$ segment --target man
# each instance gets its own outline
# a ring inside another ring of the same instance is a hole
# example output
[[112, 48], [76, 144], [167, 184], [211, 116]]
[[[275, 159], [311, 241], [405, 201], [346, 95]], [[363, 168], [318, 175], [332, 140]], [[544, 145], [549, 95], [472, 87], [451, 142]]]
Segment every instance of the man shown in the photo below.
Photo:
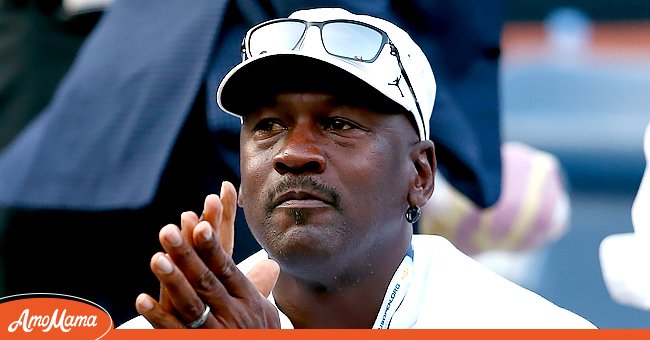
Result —
[[[144, 293], [136, 300], [136, 308], [154, 327], [227, 328], [251, 327], [318, 328], [573, 328], [594, 327], [591, 323], [486, 270], [439, 236], [425, 235], [412, 236], [412, 225], [434, 190], [435, 154], [428, 130], [436, 89], [433, 73], [424, 54], [403, 30], [381, 19], [329, 8], [297, 11], [288, 18], [265, 22], [249, 30], [242, 44], [243, 62], [229, 72], [218, 88], [217, 101], [224, 110], [241, 118], [241, 185], [238, 199], [232, 184], [223, 185], [220, 198], [207, 196], [202, 219], [189, 212], [181, 216], [181, 230], [169, 224], [160, 231], [160, 241], [168, 254], [156, 253], [150, 267], [162, 284], [159, 302]], [[236, 202], [242, 207], [251, 232], [264, 249], [243, 262], [238, 270], [229, 256]], [[147, 327], [142, 318], [136, 318], [122, 327]]]

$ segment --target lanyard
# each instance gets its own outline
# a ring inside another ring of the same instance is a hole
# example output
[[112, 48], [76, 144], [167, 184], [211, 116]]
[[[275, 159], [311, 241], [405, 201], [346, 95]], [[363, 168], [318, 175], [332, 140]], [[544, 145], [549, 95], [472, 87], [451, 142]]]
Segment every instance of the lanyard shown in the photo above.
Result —
[[391, 280], [380, 308], [379, 313], [372, 329], [384, 329], [389, 328], [392, 319], [395, 313], [399, 308], [404, 299], [410, 283], [412, 275], [413, 261], [413, 247], [411, 245], [401, 264], [397, 269]]

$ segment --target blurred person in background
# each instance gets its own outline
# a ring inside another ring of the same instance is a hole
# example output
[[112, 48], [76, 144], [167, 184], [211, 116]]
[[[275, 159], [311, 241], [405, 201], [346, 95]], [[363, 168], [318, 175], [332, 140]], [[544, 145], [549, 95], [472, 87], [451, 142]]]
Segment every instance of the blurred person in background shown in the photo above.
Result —
[[636, 196], [633, 202], [631, 213], [634, 230], [632, 233], [613, 234], [604, 238], [600, 244], [599, 255], [603, 278], [610, 295], [615, 301], [624, 305], [639, 308], [645, 310], [650, 310], [650, 267], [648, 263], [650, 256], [650, 124], [645, 128], [644, 143], [644, 148], [646, 163], [645, 171]]
[[[241, 60], [237, 52], [246, 29], [254, 24], [304, 8], [335, 6], [384, 18], [406, 29], [423, 50], [436, 70], [439, 87], [431, 128], [432, 139], [436, 144], [439, 171], [455, 189], [481, 209], [491, 205], [499, 198], [501, 175], [498, 86], [499, 37], [503, 16], [500, 1], [443, 1], [195, 1], [191, 5], [183, 1], [116, 1], [109, 7], [79, 53], [75, 63], [45, 110], [0, 154], [0, 204], [11, 207], [8, 226], [2, 240], [7, 294], [40, 291], [67, 293], [87, 298], [107, 308], [117, 324], [133, 315], [133, 298], [141, 291], [158, 286], [154, 277], [147, 270], [151, 253], [158, 249], [157, 227], [177, 218], [178, 212], [201, 206], [204, 195], [218, 191], [223, 180], [239, 183], [239, 120], [223, 114], [216, 106], [213, 90], [227, 71]], [[242, 218], [236, 220], [234, 259], [239, 261], [259, 249]], [[81, 256], [92, 259], [93, 266], [81, 268], [77, 265]], [[151, 287], [135, 286], [130, 282], [150, 282]], [[116, 271], [128, 280], [114, 280]]]
[[[79, 48], [98, 20], [109, 1], [105, 0], [6, 0], [0, 0], [0, 151], [9, 144], [15, 137], [49, 102], [58, 84], [69, 68]], [[0, 233], [5, 229], [7, 211], [0, 206]], [[4, 292], [2, 276], [4, 272], [0, 263], [0, 293]]]
[[567, 192], [563, 169], [554, 155], [518, 142], [505, 142], [501, 149], [503, 171], [501, 195], [495, 204], [487, 208], [480, 208], [461, 194], [443, 178], [437, 179], [435, 194], [425, 206], [419, 232], [442, 235], [450, 240], [461, 250], [468, 255], [475, 256], [491, 251], [502, 251], [516, 254], [541, 249], [550, 242], [555, 241], [565, 234], [569, 226], [570, 212], [570, 199]]
[[66, 6], [59, 0], [0, 0], [0, 66], [0, 140], [0, 150], [7, 145], [30, 120], [47, 105], [59, 82], [63, 77], [72, 63], [79, 48], [101, 15], [103, 8], [96, 4], [89, 7], [78, 6], [74, 7]]
[[[510, 14], [503, 34], [502, 92], [503, 140], [520, 140], [553, 153], [561, 162], [566, 172], [571, 196], [571, 230], [561, 239], [538, 252], [525, 278], [536, 277], [528, 287], [556, 301], [562, 301], [601, 326], [610, 327], [647, 327], [650, 320], [642, 311], [618, 304], [610, 298], [598, 256], [599, 245], [607, 235], [632, 231], [630, 208], [637, 192], [645, 164], [642, 145], [643, 131], [648, 122], [647, 92], [650, 86], [648, 13], [650, 2], [633, 0], [622, 2], [590, 1], [524, 2], [510, 1]], [[535, 9], [536, 13], [522, 11], [523, 7]], [[622, 268], [633, 268], [628, 261]], [[513, 13], [515, 6], [519, 7], [518, 14]]]

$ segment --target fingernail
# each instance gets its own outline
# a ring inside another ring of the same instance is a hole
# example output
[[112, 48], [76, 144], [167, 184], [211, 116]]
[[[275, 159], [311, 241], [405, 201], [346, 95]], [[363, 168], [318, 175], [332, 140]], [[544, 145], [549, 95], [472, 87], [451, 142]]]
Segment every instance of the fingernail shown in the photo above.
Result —
[[187, 215], [190, 213], [188, 212], [185, 212], [181, 213], [181, 227], [182, 227], [187, 224], [187, 219], [188, 221]]
[[166, 239], [170, 242], [172, 246], [176, 247], [181, 245], [182, 243], [182, 238], [180, 234], [176, 228], [170, 228], [171, 230], [166, 233]]
[[210, 198], [211, 195], [207, 195], [204, 201], [204, 205], [203, 212], [207, 211], [208, 210], [208, 206]]
[[140, 294], [137, 299], [137, 303], [141, 310], [148, 311], [154, 308], [152, 301], [144, 294]]
[[212, 236], [212, 229], [210, 225], [203, 224], [200, 226], [201, 228], [199, 231], [202, 241], [206, 242], [211, 240]]
[[213, 204], [215, 203], [210, 203], [210, 201], [217, 200], [219, 199], [219, 195], [215, 194], [210, 194], [208, 195], [207, 195], [205, 200], [204, 203], [204, 210], [208, 210], [208, 204]]
[[160, 273], [164, 274], [168, 274], [172, 272], [173, 268], [172, 264], [167, 257], [163, 255], [159, 255], [155, 261], [156, 265], [156, 267]]

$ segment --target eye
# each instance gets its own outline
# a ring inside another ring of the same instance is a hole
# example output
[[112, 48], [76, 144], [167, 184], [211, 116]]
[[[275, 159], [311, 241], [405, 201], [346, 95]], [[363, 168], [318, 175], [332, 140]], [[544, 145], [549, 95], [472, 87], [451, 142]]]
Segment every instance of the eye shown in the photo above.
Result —
[[341, 118], [328, 118], [323, 124], [323, 126], [324, 130], [329, 131], [344, 131], [356, 128], [359, 126], [351, 122]]
[[253, 129], [253, 133], [258, 136], [269, 136], [274, 135], [287, 129], [281, 124], [281, 122], [275, 119], [263, 119], [256, 123]]
[[264, 119], [262, 120], [261, 120], [257, 123], [256, 124], [253, 129], [255, 131], [263, 131], [267, 132], [279, 129], [283, 129], [283, 127], [276, 121], [272, 119]]

